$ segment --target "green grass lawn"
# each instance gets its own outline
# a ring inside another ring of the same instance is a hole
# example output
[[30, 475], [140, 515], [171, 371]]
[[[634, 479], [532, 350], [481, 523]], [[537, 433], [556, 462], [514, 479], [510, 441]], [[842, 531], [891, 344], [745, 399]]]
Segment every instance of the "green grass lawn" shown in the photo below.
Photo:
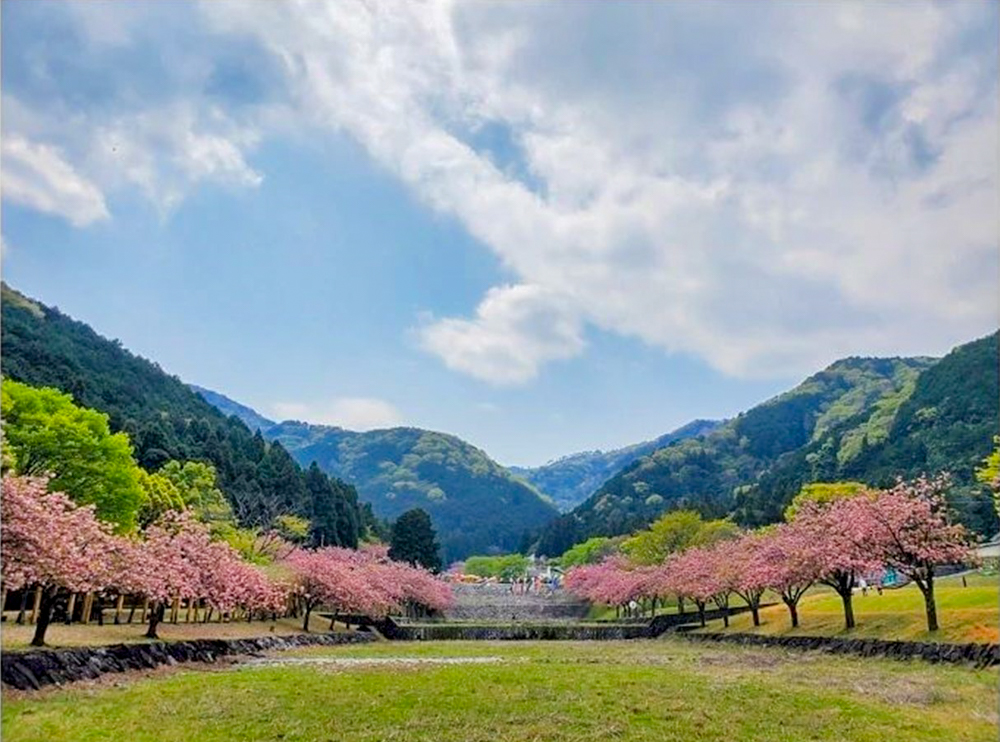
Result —
[[[971, 574], [967, 576], [967, 587], [962, 586], [961, 577], [949, 577], [938, 580], [935, 590], [940, 630], [932, 634], [927, 632], [923, 596], [913, 584], [894, 590], [884, 590], [881, 596], [871, 589], [866, 597], [856, 591], [853, 602], [857, 627], [849, 633], [844, 630], [843, 608], [839, 596], [827, 588], [815, 588], [803, 598], [799, 605], [800, 627], [791, 630], [787, 608], [780, 603], [761, 612], [762, 627], [753, 627], [750, 613], [732, 617], [729, 631], [787, 635], [840, 636], [925, 641], [974, 642], [997, 642], [1000, 631], [1000, 585], [996, 576]], [[708, 630], [720, 632], [723, 628], [721, 620], [709, 622]], [[732, 605], [743, 605], [737, 598]]]
[[380, 644], [361, 647], [319, 648], [283, 654], [278, 658], [379, 658], [496, 657], [490, 664], [389, 664], [328, 667], [317, 665], [230, 668], [211, 671], [183, 669], [164, 675], [48, 691], [32, 696], [7, 693], [1, 710], [4, 742], [94, 742], [112, 739], [214, 742], [238, 740], [297, 742], [336, 740], [366, 741], [491, 742], [526, 740], [758, 741], [847, 740], [858, 742], [925, 740], [976, 741], [997, 739], [996, 671], [737, 647], [708, 647], [674, 639], [609, 643], [474, 643]]

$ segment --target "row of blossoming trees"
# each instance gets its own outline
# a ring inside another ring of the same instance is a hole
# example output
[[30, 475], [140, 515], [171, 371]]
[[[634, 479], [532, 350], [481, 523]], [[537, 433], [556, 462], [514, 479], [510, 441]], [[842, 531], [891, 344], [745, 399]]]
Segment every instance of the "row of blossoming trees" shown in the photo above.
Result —
[[798, 626], [798, 602], [810, 587], [818, 583], [831, 587], [842, 599], [846, 629], [855, 627], [852, 598], [854, 588], [862, 578], [876, 576], [890, 569], [911, 579], [923, 593], [929, 632], [939, 629], [934, 594], [935, 571], [942, 564], [971, 563], [975, 556], [966, 529], [950, 522], [943, 495], [949, 483], [946, 477], [900, 482], [889, 490], [862, 492], [823, 503], [805, 502], [789, 522], [742, 534], [709, 546], [691, 548], [671, 555], [660, 565], [637, 566], [621, 555], [615, 555], [598, 564], [576, 567], [566, 575], [566, 588], [594, 602], [622, 606], [634, 601], [676, 598], [681, 611], [686, 599], [696, 604], [703, 627], [706, 605], [718, 607], [727, 627], [730, 599], [738, 596], [751, 609], [754, 626], [760, 625], [759, 609], [764, 592], [773, 591], [788, 608], [792, 627]]
[[0, 555], [4, 591], [35, 589], [40, 596], [33, 645], [42, 646], [57, 601], [79, 593], [128, 596], [149, 606], [147, 636], [155, 639], [167, 605], [201, 605], [210, 611], [247, 618], [303, 613], [305, 631], [313, 608], [324, 605], [336, 612], [380, 616], [417, 606], [439, 611], [451, 601], [450, 588], [425, 570], [389, 560], [385, 547], [369, 547], [356, 551], [341, 548], [303, 549], [290, 546], [282, 554], [278, 571], [287, 576], [276, 581], [257, 566], [247, 563], [229, 544], [211, 539], [208, 528], [185, 513], [169, 512], [137, 535], [116, 535], [108, 524], [96, 518], [93, 506], [79, 506], [62, 493], [47, 492], [45, 479], [7, 475], [3, 478], [0, 514]]

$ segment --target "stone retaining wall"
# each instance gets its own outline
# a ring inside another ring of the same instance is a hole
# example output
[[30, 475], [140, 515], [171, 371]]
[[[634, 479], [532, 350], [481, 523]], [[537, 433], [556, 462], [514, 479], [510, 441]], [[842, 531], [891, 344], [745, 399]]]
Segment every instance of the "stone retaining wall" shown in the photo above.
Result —
[[548, 623], [544, 624], [516, 624], [485, 626], [476, 626], [452, 624], [436, 624], [396, 626], [387, 632], [383, 631], [387, 638], [400, 641], [429, 641], [452, 640], [495, 641], [566, 640], [570, 641], [591, 640], [619, 640], [642, 639], [649, 637], [649, 627], [641, 625], [587, 625], [564, 623]]
[[960, 644], [912, 642], [871, 639], [843, 639], [831, 637], [795, 637], [773, 636], [739, 633], [685, 632], [677, 635], [696, 641], [734, 643], [746, 646], [762, 646], [821, 651], [836, 654], [849, 654], [867, 657], [884, 657], [903, 660], [918, 659], [935, 663], [968, 664], [981, 668], [1000, 665], [1000, 644]]
[[370, 633], [353, 633], [303, 634], [227, 640], [211, 639], [171, 642], [160, 642], [46, 650], [42, 649], [22, 652], [4, 652], [0, 658], [0, 678], [4, 685], [21, 690], [33, 690], [49, 685], [96, 678], [107, 673], [146, 669], [183, 662], [216, 662], [220, 657], [238, 655], [254, 655], [262, 652], [314, 645], [334, 645], [373, 642], [376, 637]]

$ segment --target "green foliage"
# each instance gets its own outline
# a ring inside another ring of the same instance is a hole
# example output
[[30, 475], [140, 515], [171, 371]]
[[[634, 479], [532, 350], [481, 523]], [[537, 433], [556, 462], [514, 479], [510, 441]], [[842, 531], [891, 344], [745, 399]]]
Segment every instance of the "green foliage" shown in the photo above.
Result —
[[993, 496], [994, 508], [996, 512], [1000, 513], [1000, 436], [994, 437], [994, 449], [982, 462], [982, 466], [976, 470], [976, 477], [978, 481], [985, 484], [991, 489]]
[[654, 565], [663, 563], [670, 555], [694, 546], [707, 546], [722, 540], [734, 538], [738, 535], [739, 529], [734, 523], [724, 520], [705, 521], [697, 511], [671, 511], [655, 521], [649, 528], [639, 531], [622, 543], [621, 549], [633, 563], [644, 565]]
[[140, 469], [138, 469], [139, 482], [144, 494], [144, 499], [138, 515], [139, 524], [144, 528], [159, 518], [169, 510], [180, 511], [186, 507], [180, 492], [171, 480], [158, 473], [150, 474]]
[[815, 502], [821, 504], [825, 504], [840, 498], [853, 496], [866, 489], [866, 485], [860, 482], [847, 481], [829, 483], [817, 482], [804, 485], [785, 510], [784, 515], [786, 521], [791, 521], [805, 502]]
[[436, 535], [429, 515], [422, 509], [416, 508], [405, 512], [396, 520], [392, 527], [389, 552], [390, 558], [417, 566], [422, 566], [433, 571], [440, 571], [441, 563]]
[[310, 535], [311, 525], [307, 519], [298, 516], [287, 514], [279, 515], [275, 520], [274, 527], [275, 532], [284, 539], [292, 543], [304, 543]]
[[[28, 299], [4, 285], [2, 308], [2, 371], [5, 377], [33, 385], [53, 387], [71, 395], [76, 404], [106, 413], [110, 431], [127, 433], [139, 465], [148, 472], [157, 472], [171, 461], [201, 462], [214, 468], [216, 488], [222, 492], [242, 526], [268, 529], [278, 515], [293, 514], [316, 522], [325, 519], [327, 508], [358, 508], [350, 487], [338, 482], [332, 485], [333, 497], [321, 504], [311, 501], [304, 473], [280, 444], [269, 444], [234, 417], [226, 417], [178, 379], [165, 373], [156, 365], [129, 353], [118, 344], [101, 337], [86, 325]], [[358, 532], [336, 531], [337, 545], [357, 544]], [[135, 490], [140, 491], [136, 475]]]
[[468, 557], [464, 562], [464, 573], [490, 578], [497, 578], [503, 580], [512, 580], [526, 576], [530, 560], [525, 556], [518, 554], [510, 554], [508, 555], [487, 556], [481, 555]]
[[617, 552], [623, 540], [622, 538], [593, 537], [565, 551], [558, 559], [558, 564], [565, 569], [586, 564], [595, 564], [601, 562], [607, 557]]
[[136, 528], [139, 510], [146, 498], [139, 471], [132, 457], [132, 449], [127, 434], [110, 432], [106, 414], [74, 405], [72, 397], [50, 388], [37, 388], [5, 378], [0, 391], [5, 443], [15, 471], [20, 474], [38, 476], [51, 474], [50, 489], [67, 493], [78, 503], [95, 505], [98, 517], [114, 524], [119, 531], [127, 532]]

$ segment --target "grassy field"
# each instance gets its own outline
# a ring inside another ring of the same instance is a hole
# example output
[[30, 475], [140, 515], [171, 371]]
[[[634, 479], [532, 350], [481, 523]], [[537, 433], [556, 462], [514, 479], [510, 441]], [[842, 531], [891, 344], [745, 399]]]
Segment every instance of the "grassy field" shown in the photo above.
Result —
[[[816, 588], [804, 597], [799, 605], [800, 627], [791, 630], [787, 608], [780, 603], [761, 612], [762, 627], [754, 627], [749, 613], [731, 617], [730, 631], [787, 635], [840, 636], [925, 641], [972, 642], [997, 642], [1000, 636], [1000, 584], [996, 576], [971, 574], [967, 576], [967, 587], [962, 586], [961, 577], [946, 577], [937, 582], [935, 589], [940, 630], [933, 634], [927, 632], [923, 598], [919, 590], [912, 585], [894, 590], [884, 590], [881, 596], [871, 589], [866, 597], [856, 592], [853, 602], [857, 626], [850, 632], [844, 631], [842, 602], [835, 593], [827, 588]], [[723, 631], [721, 620], [709, 622], [708, 631]], [[733, 605], [743, 604], [737, 599]]]
[[[185, 624], [182, 619], [178, 624], [160, 623], [158, 633], [161, 640], [170, 641], [205, 638], [240, 638], [262, 636], [273, 633], [282, 635], [302, 633], [302, 619], [282, 618], [275, 622], [265, 621], [220, 623], [216, 622]], [[109, 620], [103, 627], [93, 623], [87, 625], [55, 623], [51, 624], [46, 634], [46, 644], [51, 647], [83, 646], [147, 642], [143, 635], [147, 626], [139, 623], [113, 625]], [[34, 632], [34, 626], [14, 624], [16, 612], [6, 612], [7, 621], [0, 624], [0, 645], [3, 651], [18, 651], [30, 648], [29, 644]], [[329, 628], [329, 620], [314, 614], [310, 621], [310, 630], [325, 633]]]
[[[859, 742], [923, 740], [965, 742], [997, 739], [996, 671], [787, 652], [782, 650], [699, 646], [675, 639], [618, 643], [440, 643], [311, 649], [280, 655], [276, 658], [312, 664], [238, 667], [211, 671], [182, 669], [155, 676], [53, 690], [33, 695], [6, 693], [1, 713], [4, 742], [96, 742], [111, 739], [216, 742], [238, 740], [301, 742], [326, 740], [506, 742], [516, 740], [680, 740], [684, 742], [729, 741], [848, 740]], [[495, 659], [485, 664], [429, 664], [474, 657]], [[350, 659], [381, 660], [381, 664], [323, 665]]]

